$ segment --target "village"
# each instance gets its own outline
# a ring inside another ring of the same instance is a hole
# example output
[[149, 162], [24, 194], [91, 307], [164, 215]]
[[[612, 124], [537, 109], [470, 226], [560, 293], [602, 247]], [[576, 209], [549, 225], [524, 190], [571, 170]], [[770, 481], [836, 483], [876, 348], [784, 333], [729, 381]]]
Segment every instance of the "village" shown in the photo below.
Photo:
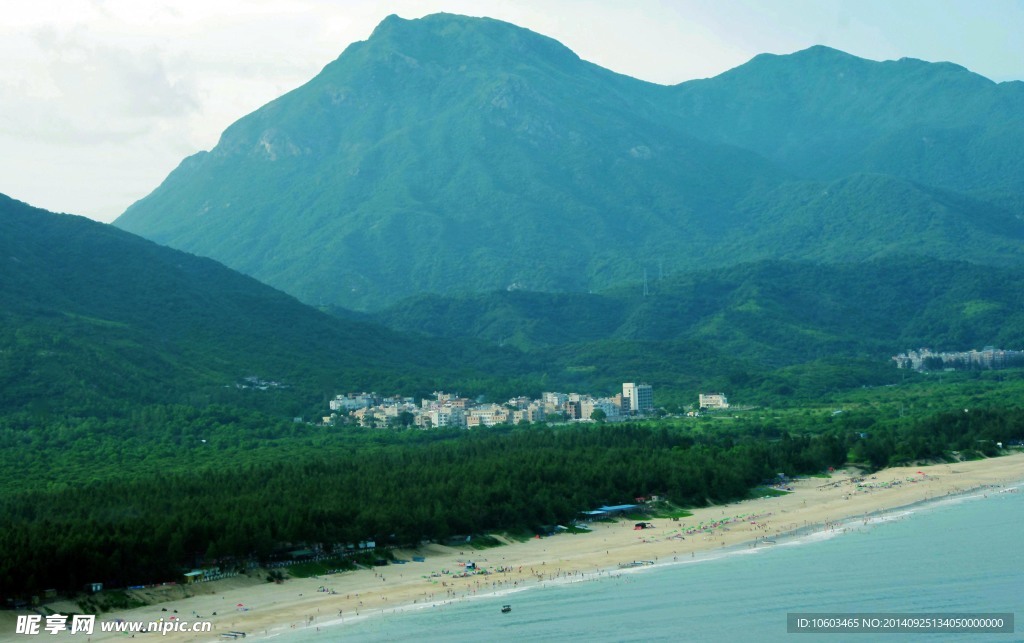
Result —
[[622, 392], [612, 397], [599, 397], [578, 393], [544, 392], [540, 399], [531, 399], [525, 396], [515, 397], [504, 403], [490, 403], [440, 391], [434, 392], [432, 398], [425, 398], [418, 401], [413, 398], [392, 396], [384, 397], [371, 393], [338, 395], [329, 403], [331, 414], [322, 418], [325, 425], [356, 424], [363, 427], [378, 428], [393, 426], [417, 427], [424, 429], [445, 427], [468, 428], [501, 424], [515, 424], [551, 421], [601, 421], [616, 422], [627, 418], [647, 415], [654, 412], [653, 389], [649, 384], [623, 383]]
[[[322, 418], [323, 425], [355, 424], [366, 428], [415, 427], [423, 429], [446, 427], [469, 428], [502, 424], [529, 424], [541, 422], [616, 422], [649, 415], [655, 412], [652, 386], [644, 383], [623, 383], [621, 392], [612, 397], [597, 397], [581, 393], [544, 392], [540, 398], [515, 397], [504, 403], [490, 403], [440, 391], [418, 401], [411, 397], [381, 396], [376, 393], [338, 394], [329, 404], [331, 414]], [[699, 395], [699, 409], [726, 409], [730, 405], [722, 393], [705, 394]]]
[[1016, 367], [1024, 365], [1024, 351], [1009, 350], [986, 346], [980, 350], [944, 352], [934, 351], [928, 348], [921, 348], [917, 350], [910, 350], [892, 357], [898, 368], [907, 368], [919, 371], [949, 369], [949, 370], [998, 369]]

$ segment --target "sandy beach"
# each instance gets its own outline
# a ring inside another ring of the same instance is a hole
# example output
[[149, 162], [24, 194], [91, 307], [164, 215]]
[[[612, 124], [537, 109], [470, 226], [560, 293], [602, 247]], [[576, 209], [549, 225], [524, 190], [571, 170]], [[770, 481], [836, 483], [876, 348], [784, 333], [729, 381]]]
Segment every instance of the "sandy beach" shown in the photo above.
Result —
[[[831, 478], [807, 478], [789, 483], [792, 493], [694, 510], [692, 516], [675, 520], [650, 518], [651, 528], [636, 530], [632, 521], [591, 522], [592, 533], [555, 535], [483, 550], [459, 549], [436, 545], [394, 552], [399, 559], [423, 557], [425, 561], [285, 581], [277, 584], [241, 576], [196, 587], [175, 586], [160, 590], [170, 601], [97, 617], [99, 622], [120, 619], [149, 622], [172, 617], [189, 622], [199, 618], [213, 622], [212, 634], [175, 633], [137, 635], [167, 641], [221, 641], [225, 632], [244, 632], [247, 640], [262, 639], [299, 628], [338, 633], [338, 623], [382, 615], [399, 608], [450, 601], [552, 581], [586, 580], [600, 574], [617, 573], [625, 566], [666, 563], [728, 547], [771, 547], [774, 538], [805, 528], [842, 529], [838, 523], [922, 502], [979, 489], [993, 489], [1024, 480], [1024, 453], [1004, 457], [963, 463], [893, 468], [860, 477], [848, 471], [835, 472]], [[14, 638], [14, 614], [6, 613], [0, 639]], [[91, 641], [125, 638], [126, 634], [100, 633], [98, 623]], [[467, 573], [468, 562], [489, 573]], [[63, 635], [56, 638], [81, 641], [82, 636]]]

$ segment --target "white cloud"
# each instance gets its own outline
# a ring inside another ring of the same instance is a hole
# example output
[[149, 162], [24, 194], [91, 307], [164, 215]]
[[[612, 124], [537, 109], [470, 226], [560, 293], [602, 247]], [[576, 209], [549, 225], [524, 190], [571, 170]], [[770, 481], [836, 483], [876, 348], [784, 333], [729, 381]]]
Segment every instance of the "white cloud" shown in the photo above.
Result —
[[140, 135], [154, 126], [156, 121], [181, 119], [198, 110], [199, 104], [194, 81], [189, 77], [170, 79], [164, 59], [166, 54], [153, 46], [136, 52], [127, 48], [95, 42], [79, 29], [60, 35], [51, 29], [38, 29], [31, 38], [40, 52], [32, 76], [3, 86], [5, 106], [17, 104], [13, 99], [21, 90], [19, 110], [5, 114], [6, 129], [37, 140], [58, 140], [70, 145], [89, 144], [106, 141], [120, 141]]

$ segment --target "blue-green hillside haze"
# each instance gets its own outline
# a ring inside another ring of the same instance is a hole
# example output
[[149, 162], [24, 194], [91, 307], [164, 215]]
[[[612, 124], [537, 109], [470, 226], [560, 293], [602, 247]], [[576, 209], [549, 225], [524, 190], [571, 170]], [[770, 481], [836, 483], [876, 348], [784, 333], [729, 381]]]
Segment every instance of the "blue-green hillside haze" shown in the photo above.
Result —
[[588, 294], [502, 291], [457, 297], [423, 295], [405, 300], [371, 316], [394, 329], [424, 332], [438, 337], [476, 339], [534, 350], [606, 340], [663, 342], [688, 341], [703, 344], [729, 355], [767, 365], [784, 366], [824, 357], [885, 359], [902, 349], [924, 346], [954, 350], [995, 344], [1008, 348], [1018, 347], [1024, 337], [1024, 269], [1000, 268], [914, 256], [894, 256], [859, 263], [814, 264], [809, 262], [763, 261], [712, 270], [649, 279], [647, 287], [637, 283]]

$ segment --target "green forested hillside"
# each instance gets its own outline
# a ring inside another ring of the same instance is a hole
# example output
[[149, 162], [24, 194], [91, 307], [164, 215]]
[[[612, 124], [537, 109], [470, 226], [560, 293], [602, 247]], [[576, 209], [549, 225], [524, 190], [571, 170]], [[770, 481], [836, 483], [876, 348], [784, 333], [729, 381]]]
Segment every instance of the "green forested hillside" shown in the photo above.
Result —
[[870, 358], [881, 361], [906, 348], [924, 346], [952, 350], [993, 345], [1018, 349], [1024, 341], [1024, 298], [1019, 287], [1024, 281], [1024, 270], [992, 267], [906, 256], [845, 265], [770, 261], [649, 280], [645, 297], [641, 283], [593, 294], [502, 292], [455, 298], [420, 296], [375, 314], [375, 319], [396, 329], [414, 330], [438, 336], [482, 339], [495, 343], [515, 344], [527, 350], [545, 350], [554, 345], [578, 345], [601, 340], [664, 342], [687, 341], [714, 353], [771, 367], [796, 364], [821, 358]]
[[[333, 318], [210, 261], [163, 248], [113, 228], [70, 215], [53, 215], [6, 198], [2, 203], [0, 253], [8, 267], [0, 287], [4, 322], [0, 329], [2, 411], [45, 423], [59, 418], [129, 416], [135, 408], [156, 404], [185, 404], [200, 408], [211, 403], [250, 407], [275, 415], [317, 417], [326, 410], [326, 400], [338, 392], [376, 389], [387, 394], [421, 395], [440, 388], [500, 400], [516, 395], [539, 396], [543, 390], [575, 390], [610, 394], [632, 379], [654, 383], [664, 403], [689, 404], [696, 391], [709, 386], [747, 392], [751, 398], [820, 390], [820, 384], [804, 386], [805, 377], [771, 375], [775, 367], [828, 357], [840, 340], [784, 356], [796, 343], [785, 338], [795, 319], [749, 315], [743, 324], [718, 324], [721, 333], [713, 335], [716, 317], [733, 312], [720, 306], [726, 287], [681, 279], [679, 293], [670, 293], [669, 280], [651, 282], [652, 296], [646, 299], [629, 290], [598, 295], [561, 295], [513, 292], [455, 302], [420, 299], [404, 310], [396, 309], [385, 321], [416, 332], [409, 336], [366, 321]], [[889, 365], [875, 354], [872, 368], [846, 366], [845, 385], [891, 380]], [[761, 280], [794, 281], [795, 297], [816, 286], [785, 275], [762, 275]], [[986, 320], [999, 312], [973, 295], [971, 312]], [[768, 291], [759, 304], [767, 309], [789, 305]], [[729, 305], [743, 308], [739, 283]], [[705, 300], [688, 299], [687, 292], [704, 292]], [[449, 334], [443, 340], [422, 334]]]
[[1023, 240], [1024, 83], [992, 83], [955, 65], [917, 61], [873, 62], [821, 47], [786, 56], [761, 56], [716, 78], [663, 87], [618, 75], [586, 62], [551, 39], [500, 21], [440, 14], [416, 20], [386, 19], [365, 42], [355, 43], [311, 81], [234, 123], [213, 150], [188, 157], [154, 192], [128, 209], [115, 225], [164, 244], [213, 258], [308, 302], [372, 310], [421, 293], [464, 294], [507, 288], [581, 293], [641, 279], [644, 272], [690, 270], [767, 259], [854, 261], [911, 254], [997, 265], [1021, 265]]
[[[315, 417], [325, 410], [325, 400], [339, 392], [374, 389], [390, 394], [421, 395], [440, 388], [498, 399], [556, 389], [611, 394], [626, 380], [654, 383], [661, 403], [688, 405], [698, 390], [727, 389], [752, 401], [781, 401], [864, 384], [890, 382], [896, 375], [887, 357], [906, 348], [921, 346], [954, 350], [990, 345], [1019, 349], [1023, 331], [1020, 271], [909, 257], [831, 266], [765, 261], [727, 269], [649, 279], [646, 298], [640, 284], [594, 294], [562, 294], [516, 291], [450, 299], [422, 296], [385, 311], [371, 322], [330, 317], [208, 260], [165, 249], [112, 228], [69, 215], [52, 215], [8, 199], [2, 202], [0, 253], [8, 267], [0, 286], [4, 322], [0, 327], [3, 410], [42, 418], [124, 411], [137, 404], [248, 405], [277, 415]], [[249, 377], [281, 384], [260, 390], [244, 380]]]
[[[45, 212], [0, 196], [0, 260], [4, 264], [0, 286], [0, 413], [31, 410], [42, 414], [93, 413], [151, 403], [186, 403], [200, 405], [217, 401], [253, 405], [283, 414], [321, 408], [324, 398], [348, 387], [401, 391], [432, 390], [438, 383], [475, 372], [456, 351], [436, 355], [428, 342], [404, 336], [367, 322], [343, 320], [316, 311], [283, 294], [209, 260], [161, 247], [120, 230], [79, 217]], [[264, 390], [235, 388], [249, 377], [280, 384]]]

